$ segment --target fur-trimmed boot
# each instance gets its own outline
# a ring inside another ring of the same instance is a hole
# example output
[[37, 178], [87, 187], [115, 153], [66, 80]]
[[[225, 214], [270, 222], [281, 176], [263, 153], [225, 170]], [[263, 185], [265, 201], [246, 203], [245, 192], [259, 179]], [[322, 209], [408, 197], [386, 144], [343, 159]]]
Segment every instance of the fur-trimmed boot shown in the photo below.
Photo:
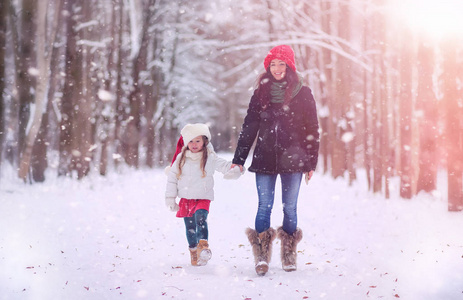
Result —
[[275, 230], [271, 227], [263, 232], [259, 233], [258, 234], [256, 230], [249, 228], [246, 229], [246, 234], [250, 243], [251, 243], [254, 257], [255, 261], [255, 269], [257, 274], [261, 276], [265, 275], [268, 271], [272, 253], [272, 243], [276, 236]]
[[195, 248], [189, 248], [190, 255], [191, 259], [191, 265], [193, 266], [197, 266], [198, 257], [197, 252], [197, 247], [193, 247]]
[[209, 260], [211, 259], [212, 255], [212, 253], [210, 249], [209, 248], [208, 241], [203, 239], [201, 239], [198, 244], [197, 247], [197, 264], [198, 266], [202, 266], [206, 265]]
[[297, 245], [303, 237], [302, 230], [299, 228], [295, 229], [297, 230], [291, 234], [284, 231], [282, 227], [277, 228], [277, 235], [281, 242], [281, 256], [282, 268], [288, 272], [297, 270]]

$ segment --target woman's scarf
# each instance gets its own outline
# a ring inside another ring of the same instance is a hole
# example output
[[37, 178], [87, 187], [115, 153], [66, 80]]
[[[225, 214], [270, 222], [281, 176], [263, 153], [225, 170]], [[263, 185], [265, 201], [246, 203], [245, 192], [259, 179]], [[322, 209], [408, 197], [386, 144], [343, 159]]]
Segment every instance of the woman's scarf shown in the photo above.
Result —
[[[285, 93], [287, 86], [287, 81], [271, 81], [270, 93], [271, 97], [270, 102], [275, 103], [283, 103], [285, 98]], [[303, 80], [302, 76], [298, 74], [298, 82], [291, 93], [291, 99], [295, 97], [299, 92], [301, 89], [303, 84]]]

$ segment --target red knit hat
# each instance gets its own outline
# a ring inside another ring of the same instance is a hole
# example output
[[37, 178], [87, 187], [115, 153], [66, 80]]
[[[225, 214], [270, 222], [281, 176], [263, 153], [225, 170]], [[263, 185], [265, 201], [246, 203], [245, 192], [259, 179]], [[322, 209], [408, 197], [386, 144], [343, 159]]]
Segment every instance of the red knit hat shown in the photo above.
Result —
[[271, 49], [265, 58], [264, 62], [264, 66], [266, 70], [267, 70], [272, 60], [277, 59], [284, 61], [287, 65], [291, 69], [296, 72], [295, 59], [294, 51], [293, 50], [290, 46], [286, 45], [280, 45]]

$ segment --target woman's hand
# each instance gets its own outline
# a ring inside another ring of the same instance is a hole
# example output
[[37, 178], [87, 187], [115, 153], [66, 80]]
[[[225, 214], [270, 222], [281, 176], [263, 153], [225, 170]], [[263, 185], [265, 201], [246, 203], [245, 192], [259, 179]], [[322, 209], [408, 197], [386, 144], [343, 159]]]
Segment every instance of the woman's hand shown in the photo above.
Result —
[[233, 164], [232, 164], [230, 168], [231, 169], [232, 169], [236, 166], [238, 166], [240, 168], [240, 172], [243, 173], [243, 165]]
[[307, 185], [309, 181], [312, 178], [314, 171], [312, 170], [308, 172], [304, 172], [305, 177], [305, 181]]

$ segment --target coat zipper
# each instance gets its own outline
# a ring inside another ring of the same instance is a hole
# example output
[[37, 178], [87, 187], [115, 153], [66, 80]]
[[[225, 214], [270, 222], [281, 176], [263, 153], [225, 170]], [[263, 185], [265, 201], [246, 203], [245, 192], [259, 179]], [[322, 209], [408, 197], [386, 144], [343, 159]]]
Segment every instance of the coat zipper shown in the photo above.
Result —
[[276, 170], [274, 171], [278, 172], [279, 167], [278, 154], [279, 147], [278, 146], [278, 130], [279, 126], [278, 119], [275, 126], [275, 152]]

